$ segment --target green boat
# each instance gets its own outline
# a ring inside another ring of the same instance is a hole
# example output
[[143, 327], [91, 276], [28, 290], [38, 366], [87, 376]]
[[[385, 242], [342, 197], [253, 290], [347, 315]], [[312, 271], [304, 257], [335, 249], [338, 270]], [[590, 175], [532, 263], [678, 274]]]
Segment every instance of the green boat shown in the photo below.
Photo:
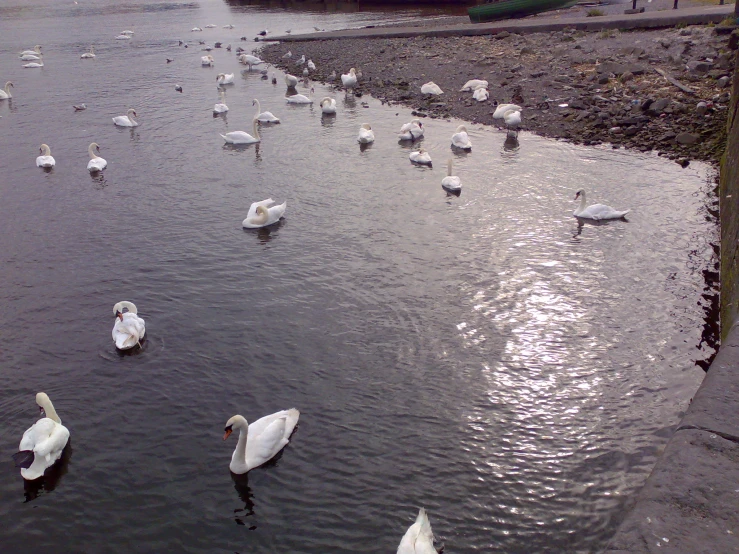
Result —
[[481, 23], [504, 19], [522, 17], [537, 13], [560, 8], [575, 4], [578, 0], [501, 0], [497, 1], [492, 1], [469, 8], [468, 13], [472, 23]]

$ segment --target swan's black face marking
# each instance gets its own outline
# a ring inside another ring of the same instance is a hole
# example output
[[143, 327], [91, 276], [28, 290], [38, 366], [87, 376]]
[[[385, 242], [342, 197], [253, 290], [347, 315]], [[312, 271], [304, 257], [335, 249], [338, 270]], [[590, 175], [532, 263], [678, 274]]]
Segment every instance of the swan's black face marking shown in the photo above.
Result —
[[580, 192], [578, 191], [575, 196], [575, 201], [578, 197], [579, 199], [580, 193]]
[[43, 407], [41, 406], [39, 406], [39, 410], [41, 414], [45, 415], [45, 411]]
[[224, 441], [228, 438], [233, 431], [233, 426], [231, 425], [227, 425], [229, 426], [225, 427], [225, 432], [223, 438]]

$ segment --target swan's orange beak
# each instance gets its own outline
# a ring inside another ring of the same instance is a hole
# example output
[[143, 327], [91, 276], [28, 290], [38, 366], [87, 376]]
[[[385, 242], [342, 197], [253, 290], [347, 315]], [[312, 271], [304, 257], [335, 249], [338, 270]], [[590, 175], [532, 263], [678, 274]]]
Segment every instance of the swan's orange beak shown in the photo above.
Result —
[[225, 432], [223, 438], [224, 442], [232, 433], [232, 429], [231, 428], [227, 428]]
[[575, 199], [579, 198], [580, 192], [577, 192], [574, 199], [577, 200]]
[[122, 322], [123, 318], [123, 314], [121, 312], [117, 312], [116, 315], [116, 317], [120, 319]]

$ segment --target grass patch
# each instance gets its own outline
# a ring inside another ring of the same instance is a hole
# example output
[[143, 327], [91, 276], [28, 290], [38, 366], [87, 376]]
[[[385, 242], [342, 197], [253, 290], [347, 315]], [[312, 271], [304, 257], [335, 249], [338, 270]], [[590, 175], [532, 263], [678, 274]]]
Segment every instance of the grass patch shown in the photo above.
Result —
[[617, 31], [612, 29], [608, 29], [601, 31], [597, 36], [601, 39], [606, 39], [615, 37], [617, 35]]
[[603, 16], [606, 14], [600, 9], [596, 8], [592, 8], [587, 11], [586, 14], [587, 17], [594, 17]]
[[726, 18], [722, 20], [719, 24], [721, 26], [732, 26], [736, 25], [736, 18], [732, 17], [726, 17]]

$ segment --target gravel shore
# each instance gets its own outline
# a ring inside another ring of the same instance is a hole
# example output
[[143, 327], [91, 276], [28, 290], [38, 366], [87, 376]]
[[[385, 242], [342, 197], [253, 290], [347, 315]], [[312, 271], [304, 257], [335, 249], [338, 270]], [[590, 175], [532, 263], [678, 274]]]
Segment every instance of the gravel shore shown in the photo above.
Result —
[[[294, 63], [303, 54], [318, 66], [309, 77], [325, 83], [333, 70], [339, 75], [354, 66], [362, 73], [355, 95], [368, 94], [390, 103], [401, 103], [414, 109], [419, 117], [444, 118], [454, 117], [481, 124], [499, 124], [491, 118], [497, 103], [513, 102], [524, 108], [522, 128], [541, 135], [586, 144], [608, 143], [642, 151], [654, 150], [683, 164], [692, 159], [717, 163], [725, 147], [725, 133], [735, 53], [729, 46], [731, 36], [720, 27], [695, 26], [679, 29], [622, 32], [616, 31], [588, 32], [571, 30], [523, 35], [504, 32], [491, 36], [469, 37], [422, 37], [402, 39], [349, 39], [266, 45], [261, 50], [262, 59], [300, 77], [304, 68]], [[487, 79], [490, 99], [479, 103], [470, 92], [457, 92], [468, 79]], [[432, 80], [445, 92], [439, 96], [422, 95], [421, 85]], [[290, 49], [295, 54], [290, 61], [281, 57]], [[668, 81], [676, 79], [683, 89]]]

